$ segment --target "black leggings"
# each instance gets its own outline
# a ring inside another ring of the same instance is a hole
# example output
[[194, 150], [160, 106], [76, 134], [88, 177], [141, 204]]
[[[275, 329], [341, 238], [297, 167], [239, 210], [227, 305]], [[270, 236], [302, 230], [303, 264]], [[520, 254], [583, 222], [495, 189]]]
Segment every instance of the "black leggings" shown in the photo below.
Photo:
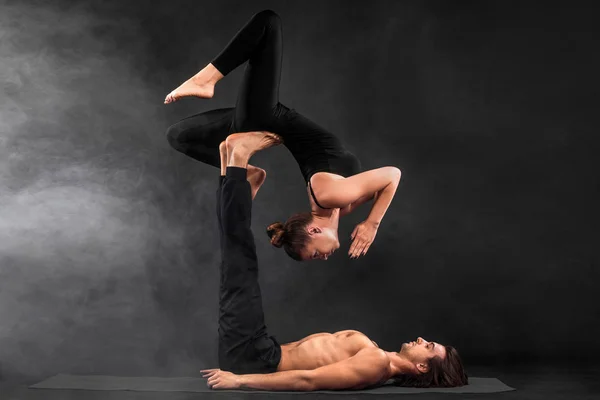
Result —
[[219, 55], [211, 62], [222, 74], [226, 75], [244, 62], [248, 61], [236, 103], [234, 117], [234, 131], [262, 130], [276, 125], [277, 109], [279, 102], [279, 89], [282, 59], [282, 29], [280, 17], [274, 11], [266, 10], [255, 14], [233, 38]]
[[284, 108], [279, 102], [279, 87], [281, 72], [282, 50], [282, 30], [280, 18], [274, 11], [266, 10], [254, 15], [237, 33], [218, 56], [211, 62], [224, 76], [243, 63], [248, 61], [237, 99], [235, 108], [227, 108], [208, 111], [188, 117], [171, 126], [167, 133], [168, 140], [174, 148], [200, 161], [220, 168], [220, 160], [218, 146], [230, 133], [258, 130], [278, 130], [282, 127], [277, 118]]
[[219, 340], [218, 344], [219, 366], [222, 370], [230, 371], [239, 374], [276, 372], [281, 358], [281, 348], [275, 337], [268, 335], [263, 313], [261, 292], [258, 279], [258, 263], [254, 238], [251, 228], [251, 217], [252, 201], [250, 184], [246, 179], [247, 169], [235, 167], [227, 167], [225, 176], [220, 176], [220, 184], [217, 193], [217, 214], [219, 222], [221, 249], [219, 316]]
[[266, 10], [255, 14], [232, 39], [212, 63], [222, 74], [226, 75], [244, 62], [248, 60], [235, 108], [226, 108], [208, 111], [188, 117], [169, 127], [166, 137], [173, 148], [199, 161], [220, 168], [219, 144], [231, 133], [261, 130], [274, 132], [281, 136], [285, 144], [296, 160], [306, 181], [316, 172], [325, 171], [347, 176], [360, 172], [360, 164], [356, 157], [347, 151], [337, 137], [295, 111], [288, 108], [279, 102], [279, 88], [282, 64], [282, 26], [280, 18], [274, 11]]

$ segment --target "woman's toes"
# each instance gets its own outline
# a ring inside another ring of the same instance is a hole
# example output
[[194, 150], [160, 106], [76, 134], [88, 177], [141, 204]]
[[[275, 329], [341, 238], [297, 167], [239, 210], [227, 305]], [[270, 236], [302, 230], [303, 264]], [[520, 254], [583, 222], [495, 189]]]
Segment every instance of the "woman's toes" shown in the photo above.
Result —
[[282, 140], [280, 136], [276, 134], [270, 133], [268, 133], [267, 136], [271, 138], [272, 141], [276, 144], [281, 144], [282, 142]]
[[168, 103], [172, 103], [172, 102], [176, 101], [176, 99], [173, 92], [172, 92], [168, 94], [166, 98], [166, 102]]

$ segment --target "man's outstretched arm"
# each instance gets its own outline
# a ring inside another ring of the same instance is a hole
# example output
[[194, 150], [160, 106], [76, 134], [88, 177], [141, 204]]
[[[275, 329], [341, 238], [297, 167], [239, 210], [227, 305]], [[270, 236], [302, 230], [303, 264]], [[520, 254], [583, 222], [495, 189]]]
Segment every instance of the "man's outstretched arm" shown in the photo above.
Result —
[[239, 389], [252, 389], [271, 390], [276, 391], [280, 390], [301, 391], [310, 391], [309, 370], [292, 370], [290, 371], [284, 371], [266, 374], [250, 374], [238, 375], [240, 385]]
[[369, 348], [360, 351], [354, 356], [346, 360], [311, 370], [299, 370], [283, 371], [267, 374], [252, 374], [236, 375], [229, 372], [217, 370], [207, 370], [208, 386], [215, 389], [251, 389], [279, 391], [283, 390], [298, 391], [311, 391], [325, 389], [333, 390], [340, 389], [359, 389], [376, 384], [389, 378], [389, 360], [382, 350]]
[[249, 374], [239, 375], [218, 369], [200, 370], [204, 378], [208, 378], [207, 386], [213, 389], [243, 389], [278, 390], [305, 391], [309, 390], [308, 379], [308, 370], [300, 370], [284, 371], [266, 374]]

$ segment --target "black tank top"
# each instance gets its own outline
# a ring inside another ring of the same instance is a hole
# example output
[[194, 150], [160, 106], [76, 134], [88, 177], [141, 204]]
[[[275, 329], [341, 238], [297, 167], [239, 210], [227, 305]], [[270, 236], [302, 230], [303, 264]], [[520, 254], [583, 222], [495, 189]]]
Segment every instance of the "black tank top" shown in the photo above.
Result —
[[293, 110], [281, 105], [282, 115], [280, 126], [274, 127], [279, 129], [275, 132], [283, 138], [284, 144], [290, 151], [296, 160], [307, 184], [316, 172], [327, 172], [336, 174], [346, 177], [361, 173], [361, 165], [359, 159], [344, 147], [340, 139], [336, 136]]
[[312, 188], [310, 181], [308, 182], [308, 186], [310, 190], [310, 192], [312, 197], [315, 202], [315, 203], [319, 208], [326, 209], [331, 209], [321, 206], [317, 200], [317, 199]]
[[[361, 172], [361, 164], [358, 158], [344, 147], [339, 138], [294, 110], [279, 103], [274, 111], [275, 118], [266, 126], [235, 126], [234, 118], [235, 108], [215, 110], [211, 118], [219, 120], [219, 124], [215, 124], [215, 129], [222, 129], [217, 126], [227, 124], [230, 133], [259, 129], [271, 131], [281, 136], [286, 147], [295, 159], [300, 169], [306, 184], [308, 185], [312, 176], [318, 172], [326, 172], [348, 177]], [[310, 189], [316, 204], [322, 208], [315, 197], [311, 187]]]

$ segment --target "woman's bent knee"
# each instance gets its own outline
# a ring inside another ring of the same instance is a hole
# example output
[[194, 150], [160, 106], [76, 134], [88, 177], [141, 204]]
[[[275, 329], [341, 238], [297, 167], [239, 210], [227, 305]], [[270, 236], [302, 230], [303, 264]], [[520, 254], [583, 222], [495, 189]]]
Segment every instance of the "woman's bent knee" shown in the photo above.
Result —
[[276, 26], [281, 24], [281, 20], [279, 16], [275, 11], [269, 9], [258, 12], [254, 17], [255, 18], [259, 18], [265, 22], [272, 26]]
[[177, 124], [176, 124], [169, 127], [166, 132], [166, 137], [168, 142], [173, 148], [178, 150], [182, 149], [183, 145], [180, 139], [181, 130], [177, 127]]

